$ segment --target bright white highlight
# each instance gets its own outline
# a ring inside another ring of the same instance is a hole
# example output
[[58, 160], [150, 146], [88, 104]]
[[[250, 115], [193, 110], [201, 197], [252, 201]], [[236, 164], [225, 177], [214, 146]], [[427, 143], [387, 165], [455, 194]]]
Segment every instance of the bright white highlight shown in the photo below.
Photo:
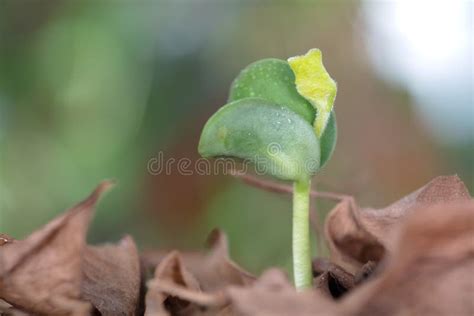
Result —
[[461, 0], [439, 1], [398, 0], [394, 1], [369, 1], [365, 3], [363, 11], [369, 35], [367, 39], [368, 48], [377, 71], [384, 78], [407, 89], [414, 98], [417, 104], [420, 118], [427, 126], [433, 135], [443, 142], [460, 142], [474, 139], [473, 70], [473, 2]]

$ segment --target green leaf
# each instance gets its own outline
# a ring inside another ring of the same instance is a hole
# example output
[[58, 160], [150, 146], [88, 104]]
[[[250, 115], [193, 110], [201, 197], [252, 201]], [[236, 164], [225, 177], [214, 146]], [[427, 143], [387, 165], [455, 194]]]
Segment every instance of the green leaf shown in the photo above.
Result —
[[249, 97], [258, 97], [286, 107], [302, 117], [311, 124], [313, 124], [316, 111], [309, 102], [298, 93], [295, 86], [295, 76], [288, 63], [283, 60], [272, 58], [268, 58], [255, 62], [247, 66], [238, 76], [234, 81], [231, 87], [229, 97], [229, 102], [238, 100]]
[[199, 152], [204, 157], [210, 157], [229, 156], [243, 159], [252, 162], [255, 166], [257, 173], [269, 174], [283, 180], [289, 180], [296, 181], [310, 178], [320, 167], [320, 145], [311, 125], [299, 115], [282, 106], [260, 98], [246, 98], [231, 103], [223, 107], [208, 120], [201, 135], [199, 146]]
[[296, 88], [298, 93], [308, 100], [314, 107], [317, 111], [317, 115], [314, 123], [315, 131], [318, 137], [321, 137], [326, 127], [330, 117], [335, 99], [337, 90], [336, 82], [330, 77], [322, 62], [322, 52], [318, 49], [311, 49], [306, 55], [289, 58], [288, 62], [295, 75]]
[[[258, 97], [285, 107], [299, 115], [310, 124], [314, 124], [317, 111], [305, 98], [298, 93], [295, 84], [295, 76], [288, 62], [278, 59], [270, 58], [254, 62], [243, 69], [234, 81], [231, 87], [229, 97], [229, 102], [251, 97]], [[336, 121], [334, 112], [332, 111], [325, 130], [320, 138], [321, 168], [325, 165], [330, 158], [334, 150], [337, 138]]]

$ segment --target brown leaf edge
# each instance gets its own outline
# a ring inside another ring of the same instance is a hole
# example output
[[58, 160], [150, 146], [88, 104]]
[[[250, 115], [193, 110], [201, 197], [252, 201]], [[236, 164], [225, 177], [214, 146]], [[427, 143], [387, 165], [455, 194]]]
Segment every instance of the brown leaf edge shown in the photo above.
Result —
[[90, 302], [95, 309], [103, 316], [126, 315], [134, 315], [138, 313], [141, 282], [141, 272], [138, 252], [134, 240], [129, 236], [125, 236], [116, 244], [108, 244], [97, 246], [87, 246], [83, 254], [82, 267], [83, 279], [81, 285], [81, 297], [86, 301]]
[[382, 209], [360, 208], [351, 197], [340, 202], [328, 215], [325, 224], [325, 235], [331, 254], [331, 261], [354, 275], [367, 261], [379, 262], [387, 252], [391, 252], [393, 248], [393, 238], [392, 234], [403, 219], [416, 207], [422, 205], [431, 205], [456, 201], [470, 200], [470, 195], [463, 182], [456, 176], [441, 176], [432, 180], [426, 185], [396, 202]]
[[144, 259], [148, 265], [158, 261], [153, 280], [148, 282], [148, 290], [146, 298], [146, 315], [169, 315], [193, 314], [193, 312], [207, 313], [211, 315], [227, 313], [227, 300], [223, 294], [223, 289], [231, 285], [247, 286], [255, 282], [255, 277], [243, 269], [230, 259], [228, 253], [228, 239], [222, 231], [215, 229], [209, 235], [207, 243], [210, 250], [207, 254], [197, 253], [182, 253], [174, 251], [162, 258], [160, 253], [146, 253]]
[[278, 269], [273, 268], [264, 272], [253, 285], [245, 287], [239, 286], [232, 286], [225, 290], [231, 305], [232, 315], [280, 316], [295, 315], [302, 316], [335, 315], [337, 305], [320, 292], [313, 290], [298, 292], [289, 281], [285, 273]]
[[384, 271], [353, 291], [342, 300], [341, 310], [348, 311], [355, 315], [472, 315], [474, 308], [474, 283], [472, 277], [474, 273], [474, 245], [473, 241], [474, 227], [474, 200], [449, 203], [442, 203], [430, 206], [422, 205], [413, 210], [397, 231], [392, 254], [383, 260]]
[[313, 267], [313, 275], [317, 277], [313, 280], [313, 287], [329, 297], [335, 299], [339, 299], [351, 290], [355, 285], [355, 278], [353, 274], [349, 273], [342, 268], [324, 259], [315, 258], [312, 263]]
[[0, 248], [0, 298], [17, 308], [32, 313], [50, 315], [88, 315], [90, 308], [90, 304], [80, 299], [81, 291], [81, 266], [82, 256], [85, 246], [85, 237], [94, 207], [100, 196], [113, 185], [113, 181], [104, 181], [94, 190], [90, 196], [69, 210], [30, 235], [24, 240], [16, 240], [3, 244]]
[[206, 293], [202, 292], [198, 281], [185, 267], [180, 253], [174, 250], [164, 258], [156, 268], [154, 278], [147, 283], [148, 291], [146, 295], [146, 316], [177, 315], [191, 315], [205, 309], [222, 308], [226, 305], [226, 301], [221, 293]]
[[[474, 310], [474, 284], [472, 280], [474, 273], [474, 245], [472, 238], [474, 231], [474, 200], [430, 205], [420, 205], [413, 209], [395, 230], [394, 234], [393, 251], [390, 256], [384, 258], [382, 264], [384, 269], [359, 286], [355, 287], [338, 301], [329, 300], [326, 296], [314, 290], [297, 293], [279, 270], [269, 270], [250, 287], [231, 287], [226, 291], [233, 311], [240, 315], [256, 315], [271, 316], [296, 315], [300, 316], [313, 315], [338, 316], [393, 315], [449, 315], [470, 316]], [[318, 266], [327, 271], [329, 267], [323, 263]]]

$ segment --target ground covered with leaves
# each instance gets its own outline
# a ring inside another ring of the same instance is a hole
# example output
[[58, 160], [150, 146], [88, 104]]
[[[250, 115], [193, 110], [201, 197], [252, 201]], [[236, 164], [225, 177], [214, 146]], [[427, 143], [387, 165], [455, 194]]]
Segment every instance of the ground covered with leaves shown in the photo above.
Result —
[[311, 290], [297, 292], [281, 269], [270, 268], [260, 276], [253, 276], [229, 258], [226, 236], [219, 230], [213, 231], [209, 237], [209, 251], [200, 253], [152, 251], [139, 253], [133, 239], [128, 235], [116, 244], [93, 246], [86, 244], [86, 235], [98, 197], [112, 185], [105, 181], [85, 200], [22, 240], [16, 240], [0, 233], [0, 314], [5, 315], [229, 315], [334, 315], [474, 315], [474, 202], [463, 184], [457, 176], [437, 177], [420, 189], [383, 209], [361, 208], [351, 197], [343, 198], [325, 219], [324, 234], [331, 253], [329, 258], [314, 258], [313, 263], [314, 285]]

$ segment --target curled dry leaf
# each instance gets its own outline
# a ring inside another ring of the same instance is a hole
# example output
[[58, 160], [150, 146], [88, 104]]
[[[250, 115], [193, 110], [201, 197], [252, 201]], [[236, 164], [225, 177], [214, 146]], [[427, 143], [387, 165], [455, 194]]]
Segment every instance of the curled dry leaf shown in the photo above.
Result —
[[131, 237], [126, 236], [116, 245], [88, 246], [85, 250], [83, 255], [82, 266], [83, 280], [81, 286], [81, 297], [92, 304], [92, 306], [104, 316], [134, 315], [137, 310], [140, 292], [140, 281], [141, 283], [139, 256], [135, 243]]
[[386, 259], [384, 271], [379, 275], [344, 297], [341, 308], [356, 315], [472, 315], [474, 311], [474, 282], [472, 277], [474, 273], [474, 245], [473, 241], [474, 227], [474, 201], [463, 202], [417, 207], [397, 231], [391, 255]]
[[[222, 231], [215, 229], [209, 235], [207, 242], [209, 248], [209, 252], [188, 252], [180, 253], [180, 257], [184, 266], [196, 279], [199, 283], [202, 290], [208, 292], [221, 289], [224, 285], [247, 285], [252, 283], [256, 279], [253, 275], [243, 269], [230, 258], [228, 252], [228, 241], [226, 236]], [[167, 256], [169, 252], [157, 251], [146, 251], [141, 256], [145, 268], [154, 270], [162, 261]]]
[[168, 310], [170, 310], [174, 313], [179, 314], [177, 313], [183, 314], [193, 309], [188, 302], [164, 292], [162, 288], [163, 284], [178, 287], [178, 286], [192, 290], [199, 291], [199, 287], [198, 283], [190, 273], [183, 267], [182, 260], [178, 252], [174, 251], [162, 260], [155, 270], [155, 275], [154, 280], [148, 283], [148, 291], [146, 297], [146, 315], [150, 316], [155, 315], [169, 315]]
[[325, 233], [330, 249], [332, 262], [339, 265], [349, 272], [354, 274], [368, 261], [379, 262], [386, 252], [393, 252], [393, 232], [402, 219], [416, 207], [422, 205], [430, 205], [470, 199], [469, 193], [461, 180], [456, 176], [439, 176], [423, 187], [393, 204], [383, 209], [359, 208], [352, 199], [346, 199], [339, 203], [328, 215], [325, 225]]
[[2, 245], [0, 249], [0, 298], [14, 306], [26, 311], [36, 314], [55, 315], [87, 315], [89, 310], [89, 304], [80, 299], [81, 276], [81, 258], [85, 244], [85, 237], [94, 206], [101, 194], [111, 186], [111, 182], [102, 182], [89, 197], [65, 213], [30, 235], [24, 240], [15, 240]]
[[285, 274], [277, 269], [270, 269], [263, 274], [252, 286], [242, 287], [233, 286], [226, 291], [231, 303], [232, 309], [235, 315], [250, 316], [256, 315], [263, 316], [280, 316], [297, 315], [299, 316], [336, 315], [337, 309], [336, 304], [328, 299], [320, 293], [313, 291], [297, 292], [294, 287], [290, 284]]
[[324, 294], [334, 299], [337, 299], [341, 297], [354, 287], [354, 275], [350, 274], [340, 267], [323, 259], [313, 259], [313, 274], [316, 274], [317, 276], [314, 280], [313, 288], [320, 290]]
[[227, 236], [220, 230], [214, 229], [210, 234], [207, 241], [210, 251], [207, 255], [204, 264], [190, 267], [190, 269], [199, 281], [204, 291], [212, 291], [221, 289], [223, 286], [234, 285], [241, 285], [243, 286], [252, 284], [256, 278], [253, 275], [243, 269], [236, 263], [230, 259]]
[[[316, 288], [298, 293], [280, 270], [270, 269], [257, 280], [229, 258], [226, 235], [216, 229], [209, 238], [210, 249], [209, 253], [146, 253], [141, 260], [146, 266], [155, 268], [154, 278], [148, 282], [145, 316], [187, 315], [261, 315], [265, 316], [308, 315], [342, 316], [351, 315], [473, 315], [474, 283], [472, 279], [474, 272], [474, 204], [462, 182], [456, 177], [438, 177], [424, 187], [384, 209], [359, 209], [353, 200], [345, 199], [330, 213], [326, 225], [326, 235], [329, 240], [332, 261], [318, 260], [313, 261], [313, 270], [316, 277]], [[0, 235], [0, 314], [5, 315], [89, 315], [91, 305], [102, 315], [135, 315], [139, 304], [141, 272], [136, 246], [130, 237], [126, 237], [117, 244], [89, 247], [85, 245], [85, 236], [94, 205], [101, 194], [112, 183], [104, 182], [87, 199], [23, 240], [15, 240], [6, 235]]]
[[[316, 306], [311, 302], [302, 301], [301, 296], [288, 302], [289, 306], [298, 306], [290, 313], [286, 312], [286, 315], [317, 315], [318, 311], [325, 315], [339, 316], [346, 315], [387, 315], [391, 316], [420, 315], [454, 315], [465, 316], [472, 315], [474, 310], [474, 282], [472, 278], [474, 274], [474, 201], [442, 203], [434, 205], [421, 204], [413, 208], [393, 230], [392, 249], [389, 256], [385, 257], [382, 264], [385, 268], [359, 286], [355, 287], [339, 301], [331, 304], [323, 300]], [[265, 302], [258, 294], [252, 293], [242, 305], [246, 315], [281, 315], [276, 311], [266, 312], [274, 303]], [[329, 269], [329, 265], [317, 263], [315, 267]], [[370, 262], [366, 267], [370, 271], [374, 266]], [[273, 296], [273, 300], [279, 302], [284, 299]], [[231, 300], [234, 305], [237, 301]]]
[[312, 262], [314, 280], [313, 283], [313, 288], [320, 291], [327, 296], [334, 299], [338, 299], [345, 295], [350, 291], [373, 276], [376, 267], [376, 263], [372, 261], [369, 261], [354, 275], [348, 272], [339, 266], [332, 263], [328, 260], [323, 258], [315, 258]]
[[144, 254], [143, 259], [145, 265], [149, 266], [157, 263], [154, 279], [148, 283], [148, 291], [146, 299], [146, 315], [225, 315], [229, 312], [226, 300], [222, 291], [226, 286], [237, 285], [243, 286], [251, 284], [254, 280], [253, 276], [241, 268], [228, 257], [228, 244], [226, 236], [220, 230], [214, 230], [208, 239], [210, 250], [207, 254], [195, 253], [181, 254], [177, 252], [172, 252], [163, 258], [162, 253], [151, 252]]
[[150, 316], [175, 315], [213, 315], [220, 314], [218, 310], [225, 305], [222, 295], [213, 293], [209, 294], [201, 292], [199, 283], [189, 271], [185, 268], [179, 252], [173, 251], [163, 259], [156, 269], [154, 279], [148, 282], [148, 291], [146, 297], [146, 310], [145, 315]]

